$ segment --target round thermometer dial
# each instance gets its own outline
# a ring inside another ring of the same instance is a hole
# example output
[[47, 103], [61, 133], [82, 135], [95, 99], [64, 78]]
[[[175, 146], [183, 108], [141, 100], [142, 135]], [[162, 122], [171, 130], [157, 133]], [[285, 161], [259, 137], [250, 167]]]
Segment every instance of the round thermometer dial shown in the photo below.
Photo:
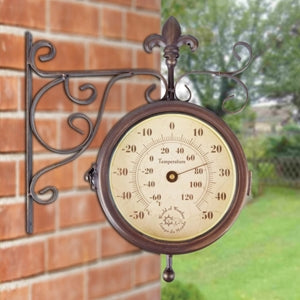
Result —
[[104, 142], [98, 157], [98, 173], [97, 190], [100, 202], [108, 218], [117, 231], [132, 243], [143, 249], [160, 253], [184, 253], [205, 247], [222, 235], [232, 223], [240, 210], [246, 191], [248, 180], [248, 173], [244, 156], [238, 141], [225, 123], [211, 113], [194, 105], [185, 103], [165, 103], [161, 102], [142, 107], [129, 114], [115, 125]]

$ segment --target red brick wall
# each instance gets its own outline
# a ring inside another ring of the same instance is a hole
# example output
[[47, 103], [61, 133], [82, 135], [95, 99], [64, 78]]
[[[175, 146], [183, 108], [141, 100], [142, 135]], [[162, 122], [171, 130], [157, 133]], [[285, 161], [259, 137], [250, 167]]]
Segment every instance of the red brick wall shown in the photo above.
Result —
[[[58, 300], [119, 299], [123, 300], [146, 299], [160, 299], [160, 260], [158, 256], [141, 251], [123, 240], [108, 224], [99, 206], [97, 198], [83, 179], [84, 173], [96, 159], [98, 147], [111, 126], [127, 111], [145, 103], [143, 95], [145, 88], [149, 85], [150, 79], [143, 77], [116, 83], [110, 94], [103, 122], [96, 138], [86, 152], [77, 160], [42, 177], [38, 183], [40, 188], [50, 184], [58, 187], [60, 195], [57, 201], [50, 205], [34, 205], [34, 235], [28, 236], [25, 232], [25, 206], [24, 202], [25, 184], [25, 130], [24, 109], [25, 105], [24, 80], [24, 31], [31, 31], [35, 40], [44, 39], [51, 41], [56, 47], [57, 55], [55, 59], [40, 66], [46, 70], [116, 68], [159, 68], [160, 58], [158, 54], [145, 54], [142, 49], [142, 41], [149, 33], [160, 33], [160, 0], [0, 0], [0, 300]], [[82, 137], [66, 126], [66, 118], [73, 112], [89, 113], [94, 120], [99, 103], [79, 107], [65, 97], [60, 85], [45, 94], [38, 105], [36, 123], [41, 136], [53, 147], [63, 148], [77, 145]], [[59, 159], [58, 155], [49, 153], [35, 141], [34, 146], [34, 169], [37, 170]], [[83, 98], [88, 96], [88, 91], [80, 92], [78, 88], [86, 79], [70, 81], [72, 94]], [[90, 79], [101, 95], [105, 85], [105, 80]], [[35, 78], [33, 86], [35, 93], [47, 80]]]

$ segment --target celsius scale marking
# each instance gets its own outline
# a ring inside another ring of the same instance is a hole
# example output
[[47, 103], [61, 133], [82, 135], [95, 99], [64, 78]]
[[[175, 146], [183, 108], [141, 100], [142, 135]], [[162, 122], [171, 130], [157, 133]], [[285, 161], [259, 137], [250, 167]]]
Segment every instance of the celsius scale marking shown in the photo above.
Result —
[[112, 196], [117, 199], [116, 206], [124, 218], [144, 234], [151, 232], [150, 236], [155, 239], [165, 239], [171, 241], [177, 241], [191, 239], [208, 230], [226, 213], [235, 188], [235, 170], [232, 155], [227, 145], [218, 133], [199, 120], [187, 115], [163, 114], [145, 120], [135, 127], [130, 129], [122, 139], [112, 155], [109, 174]]

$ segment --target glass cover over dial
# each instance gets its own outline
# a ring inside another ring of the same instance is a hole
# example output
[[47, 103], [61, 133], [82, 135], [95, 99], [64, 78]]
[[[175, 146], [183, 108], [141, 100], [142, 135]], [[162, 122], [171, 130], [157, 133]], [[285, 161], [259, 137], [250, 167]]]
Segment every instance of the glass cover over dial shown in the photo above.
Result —
[[109, 166], [109, 182], [111, 194], [119, 212], [126, 221], [138, 231], [154, 239], [169, 241], [183, 241], [192, 239], [210, 230], [222, 219], [227, 212], [234, 197], [236, 186], [236, 170], [233, 155], [228, 145], [222, 136], [210, 125], [196, 117], [182, 113], [165, 113], [146, 118], [130, 128], [115, 146]]
[[236, 137], [227, 125], [213, 113], [196, 105], [179, 101], [162, 101], [139, 107], [122, 118], [110, 131], [99, 150], [97, 163], [93, 169], [96, 172], [92, 179], [95, 184], [99, 201], [104, 213], [111, 224], [124, 238], [138, 247], [151, 252], [169, 254], [187, 253], [206, 247], [222, 236], [231, 226], [241, 210], [249, 185], [250, 178], [244, 153]]

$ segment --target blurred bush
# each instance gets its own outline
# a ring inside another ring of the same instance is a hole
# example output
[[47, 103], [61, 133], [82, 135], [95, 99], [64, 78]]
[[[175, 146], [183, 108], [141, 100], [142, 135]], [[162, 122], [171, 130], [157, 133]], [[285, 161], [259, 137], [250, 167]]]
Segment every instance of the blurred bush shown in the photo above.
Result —
[[188, 284], [178, 281], [174, 281], [173, 283], [169, 283], [165, 285], [162, 289], [162, 291], [161, 300], [205, 300], [204, 296], [202, 295], [196, 285], [189, 283]]
[[272, 184], [296, 187], [300, 185], [300, 127], [295, 124], [291, 124], [284, 127], [277, 135], [267, 136], [251, 136], [242, 138], [242, 143], [247, 159], [249, 169], [253, 172], [252, 181], [252, 194], [254, 197], [260, 194], [264, 184]]
[[275, 136], [268, 137], [266, 140], [266, 157], [274, 157], [278, 156], [283, 157], [300, 157], [300, 127], [294, 124], [283, 127], [282, 131], [279, 135]]

